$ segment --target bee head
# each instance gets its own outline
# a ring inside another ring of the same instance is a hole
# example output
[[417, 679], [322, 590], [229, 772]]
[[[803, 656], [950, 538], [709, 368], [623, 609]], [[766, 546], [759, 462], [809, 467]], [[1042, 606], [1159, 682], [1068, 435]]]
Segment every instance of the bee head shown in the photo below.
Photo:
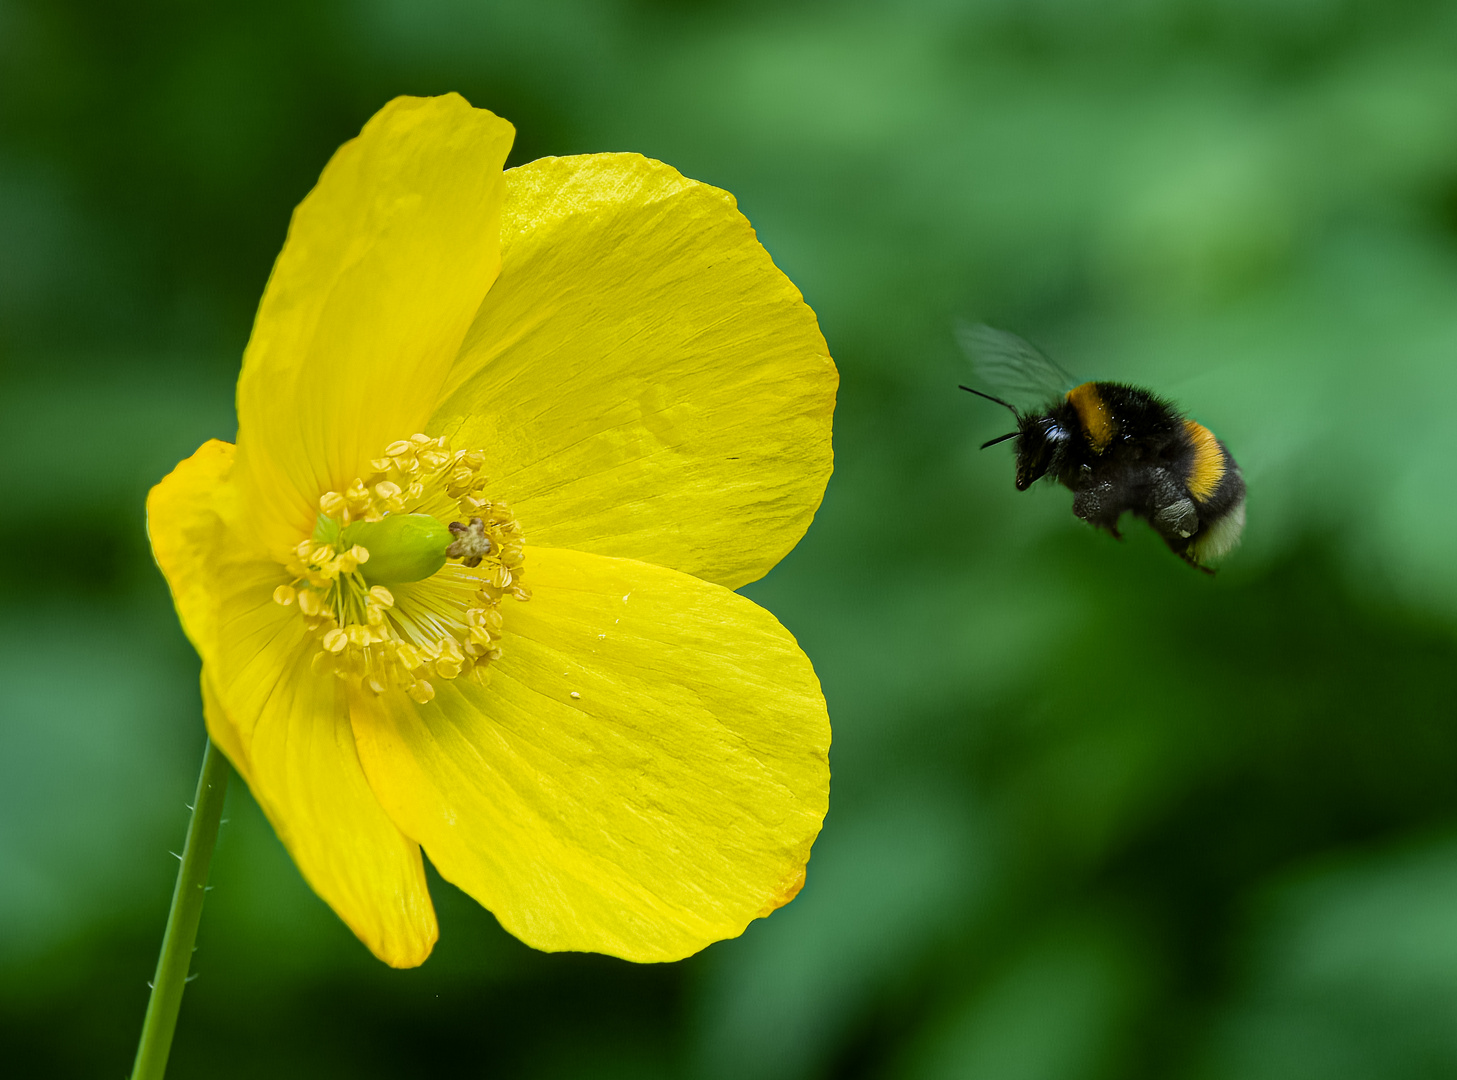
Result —
[[1018, 417], [1019, 430], [1016, 436], [1016, 462], [1015, 485], [1019, 491], [1025, 491], [1053, 467], [1057, 457], [1068, 437], [1068, 433], [1050, 416], [1023, 415]]
[[1016, 470], [1015, 483], [1018, 491], [1024, 491], [1056, 465], [1062, 446], [1069, 438], [1067, 431], [1051, 416], [1022, 413], [1007, 401], [966, 386], [960, 388], [1004, 407], [1016, 418], [1018, 429], [982, 444], [982, 449], [1009, 440], [1016, 439]]

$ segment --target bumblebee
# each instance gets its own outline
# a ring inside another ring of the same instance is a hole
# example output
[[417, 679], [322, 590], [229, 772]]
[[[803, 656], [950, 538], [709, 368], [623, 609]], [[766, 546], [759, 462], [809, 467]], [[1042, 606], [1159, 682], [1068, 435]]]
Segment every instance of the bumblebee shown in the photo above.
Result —
[[[1110, 382], [1078, 382], [1033, 346], [1013, 334], [981, 325], [961, 327], [959, 335], [979, 379], [1006, 398], [966, 386], [960, 388], [1006, 407], [1015, 416], [1018, 429], [982, 444], [983, 448], [1016, 439], [1015, 487], [1022, 492], [1045, 476], [1073, 491], [1073, 514], [1119, 539], [1118, 521], [1125, 512], [1148, 521], [1173, 552], [1198, 569], [1213, 574], [1211, 565], [1237, 547], [1245, 522], [1245, 486], [1238, 466], [1220, 439], [1167, 401], [1141, 388]], [[1020, 408], [1005, 398], [1040, 401], [1040, 407]]]

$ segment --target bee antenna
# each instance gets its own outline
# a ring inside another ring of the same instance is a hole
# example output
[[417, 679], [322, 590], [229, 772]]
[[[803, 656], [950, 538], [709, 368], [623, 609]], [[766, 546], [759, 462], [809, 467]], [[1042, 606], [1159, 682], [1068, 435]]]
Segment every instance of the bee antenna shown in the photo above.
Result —
[[1017, 409], [1014, 406], [1002, 399], [964, 385], [960, 385], [959, 388], [975, 395], [979, 396], [1003, 406], [1013, 413], [1014, 416], [1019, 416]]
[[1015, 431], [990, 440], [982, 444], [980, 449], [985, 449], [991, 446], [998, 444], [1016, 437], [1021, 433]]

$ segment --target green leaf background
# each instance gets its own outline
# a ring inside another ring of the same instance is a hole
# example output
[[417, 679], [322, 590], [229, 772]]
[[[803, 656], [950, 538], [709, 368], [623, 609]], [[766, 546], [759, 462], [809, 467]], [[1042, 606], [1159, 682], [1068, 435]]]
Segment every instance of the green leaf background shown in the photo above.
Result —
[[[815, 307], [842, 373], [835, 475], [811, 534], [751, 596], [775, 610], [817, 663], [835, 724], [833, 805], [800, 898], [738, 939], [671, 968], [529, 951], [437, 879], [443, 938], [425, 968], [399, 974], [376, 964], [304, 885], [240, 784], [233, 787], [172, 1066], [175, 1077], [409, 1076], [1298, 1080], [1457, 1077], [1457, 140], [1457, 7], [1427, 0], [984, 0], [978, 3], [365, 0], [236, 5], [0, 0], [0, 1043], [16, 1076], [122, 1076], [134, 1047], [202, 746], [195, 665], [146, 548], [141, 504], [148, 487], [205, 438], [232, 436], [232, 384], [255, 304], [292, 209], [334, 149], [391, 95], [458, 90], [518, 125], [517, 163], [546, 154], [637, 150], [735, 193], [761, 239]], [[963, 316], [1019, 330], [1082, 375], [1150, 384], [1222, 435], [1250, 484], [1246, 546], [1214, 581], [1189, 572], [1140, 526], [1118, 545], [1073, 519], [1066, 491], [1014, 492], [1008, 449], [975, 450], [1004, 427], [996, 409], [954, 390], [965, 377], [951, 328]]]

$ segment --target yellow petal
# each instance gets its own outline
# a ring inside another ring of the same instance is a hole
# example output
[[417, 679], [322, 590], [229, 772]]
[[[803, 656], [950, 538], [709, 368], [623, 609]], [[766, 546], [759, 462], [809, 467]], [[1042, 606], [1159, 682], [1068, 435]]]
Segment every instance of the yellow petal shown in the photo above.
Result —
[[[147, 502], [147, 528], [155, 557], [169, 585], [185, 633], [201, 654], [212, 646], [217, 616], [217, 587], [214, 574], [218, 551], [233, 541], [223, 517], [223, 503], [231, 493], [228, 482], [236, 453], [233, 444], [211, 439], [150, 491]], [[206, 676], [201, 679], [209, 734], [245, 778], [249, 777], [247, 763], [239, 736], [218, 705]], [[276, 566], [259, 565], [261, 572], [276, 571]]]
[[227, 489], [235, 455], [234, 445], [217, 440], [209, 440], [150, 491], [147, 501], [147, 529], [155, 558], [167, 579], [183, 629], [199, 652], [211, 640], [216, 624], [216, 603], [213, 582], [214, 552], [229, 539], [218, 501]]
[[527, 556], [533, 599], [508, 608], [504, 652], [482, 687], [465, 678], [438, 681], [434, 701], [419, 707], [399, 693], [357, 700], [353, 719], [362, 761], [376, 793], [405, 833], [420, 841], [439, 872], [495, 913], [506, 929], [537, 949], [601, 951], [635, 961], [673, 961], [730, 936], [794, 897], [827, 807], [829, 726], [820, 687], [808, 660], [772, 615], [725, 588], [649, 564], [560, 550], [530, 548]]
[[336, 152], [313, 190], [297, 209], [258, 310], [238, 386], [239, 480], [253, 510], [248, 523], [270, 552], [289, 547], [311, 531], [321, 493], [345, 488], [388, 443], [422, 429], [472, 317], [499, 270], [499, 218], [503, 187], [501, 171], [515, 132], [510, 124], [454, 95], [438, 98], [397, 98], [370, 120], [360, 135]]
[[236, 502], [229, 481], [233, 447], [212, 441], [182, 463], [149, 494], [147, 523], [155, 554], [171, 588], [185, 629], [202, 657], [205, 713], [209, 732], [244, 777], [308, 881], [376, 955], [395, 966], [414, 966], [427, 957], [437, 933], [418, 846], [399, 832], [373, 795], [358, 764], [343, 686], [332, 675], [314, 676], [309, 663], [317, 647], [296, 610], [272, 603], [272, 590], [286, 579], [281, 566], [240, 543], [231, 522]]
[[240, 735], [228, 717], [204, 669], [200, 680], [204, 710], [205, 724], [210, 738], [219, 747], [251, 789], [253, 785], [251, 771]]
[[231, 682], [210, 669], [208, 677], [222, 685], [208, 712], [224, 703], [234, 727], [242, 733], [251, 789], [309, 884], [377, 957], [394, 967], [415, 967], [427, 958], [439, 934], [418, 845], [400, 833], [377, 801], [362, 772], [351, 729], [345, 686], [331, 674], [314, 675], [309, 664], [317, 646], [311, 637], [301, 649], [297, 614], [285, 613], [280, 630], [253, 661], [236, 670]]
[[472, 326], [429, 431], [454, 434], [456, 445], [485, 448], [491, 494], [510, 502], [532, 543], [649, 561], [736, 588], [763, 575], [799, 541], [819, 504], [832, 466], [830, 436], [837, 375], [813, 313], [761, 246], [728, 193], [686, 179], [667, 165], [631, 154], [543, 159], [510, 172], [502, 229], [502, 271]]

